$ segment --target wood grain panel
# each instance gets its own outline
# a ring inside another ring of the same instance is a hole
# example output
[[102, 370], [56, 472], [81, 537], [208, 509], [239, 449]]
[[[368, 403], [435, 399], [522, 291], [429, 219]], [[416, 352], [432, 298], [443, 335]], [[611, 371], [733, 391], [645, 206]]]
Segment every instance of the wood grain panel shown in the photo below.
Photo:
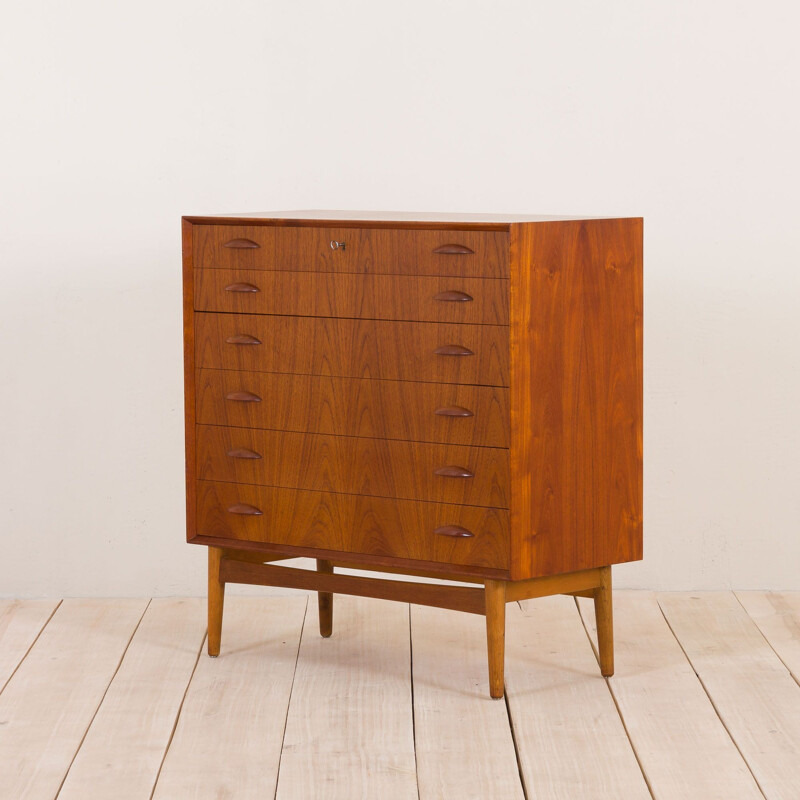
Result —
[[[482, 447], [476, 448], [363, 438], [199, 425], [197, 433], [197, 476], [201, 479], [333, 492], [507, 508], [509, 492], [508, 450]], [[452, 477], [435, 473], [445, 467], [462, 467], [473, 477]]]
[[56, 796], [142, 616], [147, 606], [147, 599], [116, 599], [112, 601], [93, 599], [67, 599], [62, 602], [0, 695], [0, 796], [5, 800], [51, 800]]
[[205, 637], [204, 601], [198, 599], [156, 598], [151, 601], [71, 767], [58, 796], [58, 800], [84, 800], [88, 798], [113, 798], [117, 800], [139, 800], [150, 797], [176, 722], [186, 690], [198, 660], [199, 650]]
[[[508, 389], [465, 385], [349, 379], [326, 376], [291, 375], [204, 369], [197, 372], [197, 419], [199, 423], [270, 429], [471, 445], [507, 447], [509, 442]], [[244, 392], [256, 395], [261, 402], [245, 402], [225, 399], [230, 395], [238, 395]], [[469, 412], [470, 416], [449, 416], [435, 411]]]
[[195, 335], [193, 301], [193, 279], [194, 275], [192, 243], [193, 239], [192, 226], [185, 218], [182, 222], [182, 237], [183, 317], [184, 395], [185, 470], [186, 502], [186, 516], [187, 534], [194, 530], [196, 503], [194, 470], [195, 466], [195, 443], [194, 439], [196, 430], [195, 417], [195, 379], [196, 375], [195, 362]]
[[658, 602], [670, 626], [712, 702], [717, 713], [747, 764], [765, 797], [771, 800], [796, 800], [800, 784], [800, 688], [765, 638], [733, 594], [726, 592], [658, 593]]
[[[198, 481], [198, 535], [234, 541], [264, 542], [363, 554], [505, 569], [508, 565], [508, 512], [503, 510], [403, 500], [392, 500], [356, 495], [346, 495], [207, 481]], [[470, 539], [436, 535], [434, 530], [445, 525], [459, 525], [475, 533]], [[258, 508], [262, 513], [256, 516], [231, 513], [227, 509], [238, 504]]]
[[[500, 231], [446, 230], [415, 230], [337, 227], [311, 227], [256, 225], [195, 225], [192, 248], [196, 267], [215, 269], [235, 269], [348, 272], [366, 274], [390, 274], [468, 276], [492, 278], [508, 277], [508, 234]], [[447, 244], [459, 245], [473, 252], [465, 254], [434, 253]], [[257, 248], [225, 247], [234, 239], [247, 239], [258, 244]], [[332, 249], [331, 242], [344, 243], [344, 248]]]
[[[333, 636], [325, 640], [316, 633], [317, 614], [311, 603], [302, 638], [284, 738], [276, 800], [418, 800], [415, 763], [410, 671], [411, 663], [407, 608], [397, 603], [336, 596], [337, 622]], [[251, 796], [262, 797], [264, 791]]]
[[205, 311], [276, 314], [311, 316], [508, 325], [508, 281], [458, 277], [454, 278], [392, 275], [365, 275], [312, 272], [264, 271], [238, 269], [195, 269], [195, 309]]
[[[507, 610], [506, 696], [520, 763], [520, 769], [529, 797], [554, 800], [650, 800], [650, 794], [605, 681], [598, 677], [598, 666], [572, 598], [557, 596], [509, 604]], [[659, 800], [668, 797], [657, 791], [652, 795]]]
[[[652, 592], [614, 591], [615, 641], [618, 668], [608, 684], [654, 796], [660, 800], [764, 800], [751, 774], [664, 617]], [[585, 626], [596, 648], [597, 639], [594, 607], [590, 599], [580, 599], [578, 603]], [[534, 604], [524, 604], [532, 609]]]
[[60, 600], [19, 599], [0, 599], [0, 693], [56, 609]]
[[642, 557], [642, 223], [640, 218], [512, 225], [511, 330], [512, 389], [511, 393], [512, 579], [526, 578], [634, 560]]
[[307, 601], [306, 597], [234, 597], [226, 599], [222, 652], [217, 659], [201, 655], [191, 682], [153, 796], [153, 800], [220, 800], [274, 797], [281, 757], [281, 747]]
[[[431, 382], [507, 386], [509, 373], [508, 328], [501, 326], [313, 318], [282, 316], [204, 313], [195, 314], [196, 359], [198, 367], [395, 380], [419, 380]], [[473, 355], [440, 355], [435, 350], [452, 345], [468, 349]], [[235, 344], [227, 339], [256, 338], [261, 344]]]
[[486, 636], [484, 619], [466, 614], [452, 614], [446, 611], [412, 605], [410, 611], [412, 643], [413, 697], [419, 800], [463, 800], [467, 798], [490, 798], [494, 800], [524, 800], [515, 750], [506, 705], [487, 701], [489, 689], [486, 661]]

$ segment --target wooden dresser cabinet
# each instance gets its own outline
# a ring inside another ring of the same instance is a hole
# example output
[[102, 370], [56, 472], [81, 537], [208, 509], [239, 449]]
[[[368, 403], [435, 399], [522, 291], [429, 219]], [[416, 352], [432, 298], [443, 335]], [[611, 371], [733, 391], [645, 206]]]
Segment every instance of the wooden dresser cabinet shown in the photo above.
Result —
[[[642, 558], [642, 220], [334, 212], [297, 212], [183, 219], [187, 540], [209, 547], [209, 655], [219, 654], [225, 583], [233, 582], [317, 590], [321, 635], [332, 634], [332, 595], [341, 593], [391, 599], [486, 614], [491, 696], [502, 697], [505, 603], [557, 593], [594, 597], [602, 674], [613, 674], [611, 565]], [[273, 563], [306, 556], [316, 558], [316, 571]], [[337, 567], [376, 571], [375, 578], [342, 574]], [[426, 582], [399, 581], [391, 572], [424, 577]], [[457, 580], [458, 586], [438, 584], [437, 579]]]

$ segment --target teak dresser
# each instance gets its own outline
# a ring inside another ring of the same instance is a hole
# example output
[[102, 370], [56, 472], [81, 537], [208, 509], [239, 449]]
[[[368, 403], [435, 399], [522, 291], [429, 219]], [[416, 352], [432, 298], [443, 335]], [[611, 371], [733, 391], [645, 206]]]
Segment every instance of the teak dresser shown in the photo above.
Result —
[[[332, 596], [343, 593], [438, 606], [486, 615], [490, 694], [503, 696], [505, 603], [557, 593], [594, 597], [602, 675], [613, 674], [611, 565], [642, 558], [642, 220], [335, 212], [314, 212], [183, 218], [187, 540], [209, 547], [209, 655], [219, 654], [225, 583], [233, 582], [317, 590], [321, 635], [332, 632]], [[342, 574], [337, 567], [421, 576], [426, 583]], [[272, 562], [307, 556], [316, 559], [316, 571], [276, 565]], [[465, 585], [443, 585], [435, 579], [453, 579]]]

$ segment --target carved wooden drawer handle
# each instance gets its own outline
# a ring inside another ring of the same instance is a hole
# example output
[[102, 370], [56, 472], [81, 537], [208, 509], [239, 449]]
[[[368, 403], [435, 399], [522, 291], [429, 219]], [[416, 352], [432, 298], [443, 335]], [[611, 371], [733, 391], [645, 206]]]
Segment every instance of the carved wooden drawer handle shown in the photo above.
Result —
[[226, 452], [228, 457], [242, 459], [260, 459], [262, 458], [261, 454], [247, 448], [236, 448]]
[[449, 407], [437, 408], [434, 413], [437, 415], [451, 417], [471, 417], [475, 415], [471, 410], [457, 406], [453, 406]]
[[258, 345], [262, 344], [261, 340], [252, 336], [244, 334], [237, 334], [227, 338], [226, 342], [231, 344], [240, 345]]
[[434, 300], [438, 301], [453, 302], [462, 302], [473, 301], [473, 297], [464, 292], [455, 290], [451, 290], [445, 291], [439, 293], [434, 296]]
[[436, 355], [457, 356], [469, 356], [474, 355], [474, 352], [465, 347], [458, 345], [446, 345], [438, 348], [434, 351]]
[[446, 525], [438, 527], [434, 530], [434, 534], [456, 538], [467, 538], [474, 537], [474, 533], [463, 527], [455, 525]]
[[226, 395], [225, 398], [227, 400], [243, 402], [261, 402], [263, 398], [253, 393], [245, 391], [241, 391], [239, 392], [233, 392]]
[[238, 282], [227, 285], [224, 289], [226, 292], [241, 293], [257, 293], [261, 290], [256, 286], [250, 283], [244, 282]]
[[255, 249], [260, 248], [260, 245], [256, 242], [252, 240], [244, 238], [236, 238], [225, 243], [223, 247], [238, 249]]
[[435, 475], [439, 476], [455, 478], [470, 478], [474, 477], [474, 473], [464, 467], [453, 465], [448, 465], [436, 469], [434, 473]]
[[263, 515], [262, 511], [256, 507], [245, 503], [237, 503], [228, 507], [227, 511], [234, 514], [252, 516]]
[[457, 244], [446, 244], [432, 250], [434, 254], [474, 254], [473, 250], [465, 246]]

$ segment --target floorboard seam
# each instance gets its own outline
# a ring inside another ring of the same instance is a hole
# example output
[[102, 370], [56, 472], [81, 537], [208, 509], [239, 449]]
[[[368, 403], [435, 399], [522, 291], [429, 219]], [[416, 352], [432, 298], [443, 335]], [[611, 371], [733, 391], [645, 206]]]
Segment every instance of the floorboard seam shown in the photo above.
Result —
[[207, 632], [201, 641], [196, 660], [190, 676], [183, 693], [173, 724], [171, 732], [157, 771], [149, 797], [150, 800], [154, 797], [159, 779], [176, 731], [187, 695], [203, 652], [207, 637]]
[[[299, 659], [299, 655], [305, 630], [310, 595], [307, 595], [303, 619], [301, 624], [300, 637], [299, 635], [291, 686], [289, 692], [289, 697], [287, 701], [287, 707], [281, 739], [281, 745], [278, 760], [278, 767], [276, 772], [275, 787], [273, 798], [277, 800], [277, 796], [279, 787], [281, 765], [286, 731], [288, 723], [288, 718], [291, 708], [291, 703], [296, 675], [297, 666]], [[333, 596], [331, 599], [333, 603]]]
[[143, 619], [153, 599], [149, 598], [147, 603], [129, 638], [127, 643], [124, 648], [117, 665], [97, 705], [76, 749], [61, 781], [55, 796], [57, 798], [60, 793], [78, 754], [106, 697], [108, 692], [116, 677], [127, 653], [133, 639], [140, 626]]
[[417, 794], [418, 800], [421, 796], [420, 793], [418, 767], [416, 731], [414, 691], [413, 654], [412, 615], [412, 606], [408, 603], [409, 635], [409, 652], [411, 700], [412, 730], [412, 735], [414, 747], [415, 767], [415, 777], [417, 788]]
[[656, 595], [656, 601], [659, 609], [670, 631], [675, 639], [697, 678], [711, 705], [720, 722], [740, 756], [743, 762], [752, 776], [757, 787], [763, 796], [767, 799], [767, 795], [757, 778], [752, 768], [725, 722], [706, 685], [694, 666], [692, 661], [672, 626]]
[[[615, 707], [632, 751], [637, 763], [648, 791], [653, 799], [655, 800], [656, 796], [629, 731], [625, 720], [609, 678], [603, 678]], [[578, 597], [574, 597], [575, 606], [584, 631], [587, 636], [592, 650], [599, 667], [599, 654], [596, 648], [580, 609]]]
[[[786, 669], [792, 679], [800, 686], [800, 677], [794, 675], [791, 669], [782, 658], [780, 654], [772, 644], [767, 636], [760, 627], [757, 621], [750, 616], [746, 608], [738, 596], [737, 592], [733, 590], [733, 594], [739, 604], [752, 622], [767, 644]], [[770, 594], [773, 592], [765, 592]]]
[[46, 620], [37, 633], [30, 645], [26, 650], [24, 654], [12, 671], [5, 683], [0, 688], [0, 695], [9, 683], [25, 660], [54, 615], [61, 605], [64, 599], [60, 599]]
[[520, 783], [524, 800], [528, 800], [529, 795], [522, 767], [518, 744], [508, 697], [508, 691], [504, 684], [504, 691], [503, 700], [505, 704], [506, 712], [513, 745], [514, 749]]

